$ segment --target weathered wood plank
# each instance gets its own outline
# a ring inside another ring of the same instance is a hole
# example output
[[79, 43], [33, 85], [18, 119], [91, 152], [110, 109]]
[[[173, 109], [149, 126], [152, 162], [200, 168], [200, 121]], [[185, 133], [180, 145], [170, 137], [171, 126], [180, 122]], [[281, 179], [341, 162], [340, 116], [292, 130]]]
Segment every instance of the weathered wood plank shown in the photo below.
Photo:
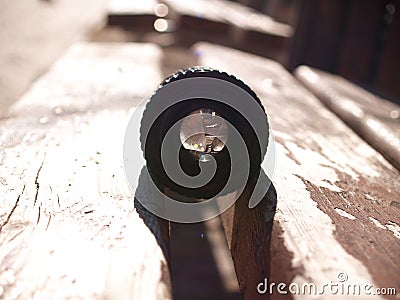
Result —
[[181, 42], [189, 46], [200, 40], [204, 40], [222, 45], [231, 46], [245, 51], [249, 51], [256, 54], [276, 59], [282, 62], [286, 60], [286, 48], [293, 31], [292, 26], [278, 22], [269, 16], [260, 13], [242, 4], [224, 0], [198, 0], [192, 1], [170, 0], [166, 0], [166, 2], [174, 13], [177, 21]]
[[360, 88], [341, 77], [337, 76], [305, 66], [300, 66], [295, 72], [297, 78], [308, 88], [328, 107], [335, 113], [359, 135], [376, 149], [390, 162], [400, 171], [400, 107], [376, 96]]
[[142, 210], [133, 200], [133, 195], [126, 182], [122, 164], [122, 148], [125, 129], [135, 104], [155, 87], [160, 80], [160, 69], [161, 51], [152, 44], [82, 44], [74, 45], [53, 67], [12, 109], [8, 118], [0, 122], [0, 146], [1, 176], [0, 193], [2, 197], [0, 208], [0, 297], [7, 299], [96, 299], [100, 298], [119, 299], [171, 299], [168, 261], [167, 224]]
[[289, 25], [277, 22], [270, 17], [266, 15], [259, 13], [252, 9], [241, 4], [223, 0], [199, 0], [187, 2], [188, 1], [174, 0], [165, 0], [164, 2], [176, 12], [183, 16], [213, 21], [230, 25], [240, 28], [247, 31], [253, 31], [265, 34], [286, 38], [290, 37], [292, 33], [292, 29]]
[[162, 78], [160, 72], [161, 50], [155, 46], [146, 44], [113, 43], [109, 44], [79, 43], [69, 49], [67, 55], [58, 60], [46, 74], [36, 81], [22, 99], [10, 109], [8, 117], [39, 117], [47, 115], [48, 121], [61, 115], [100, 110], [105, 109], [123, 109], [137, 105], [145, 96], [152, 92]]
[[[194, 0], [189, 2], [180, 0], [165, 0], [161, 2], [168, 6], [168, 17], [174, 16], [180, 18], [187, 18], [191, 20], [186, 25], [202, 21], [209, 22], [215, 22], [214, 26], [218, 27], [223, 31], [228, 32], [231, 25], [235, 26], [244, 30], [257, 32], [270, 35], [286, 38], [290, 37], [293, 32], [291, 26], [276, 21], [272, 18], [243, 5], [224, 0]], [[157, 0], [145, 1], [109, 0], [108, 10], [109, 16], [124, 16], [134, 18], [141, 15], [148, 15], [157, 16], [155, 11], [157, 4]]]
[[156, 18], [155, 12], [155, 8], [158, 2], [159, 1], [153, 0], [110, 0], [108, 3], [108, 17], [107, 21], [108, 25], [131, 26], [139, 25], [143, 27], [151, 28]]
[[176, 42], [189, 47], [195, 42], [205, 39], [212, 42], [216, 42], [241, 48], [245, 47], [256, 53], [283, 60], [285, 55], [283, 50], [293, 32], [292, 26], [278, 22], [269, 16], [260, 13], [244, 5], [225, 0], [169, 0], [161, 1], [162, 7], [158, 6], [156, 1], [144, 1], [110, 0], [108, 19], [109, 25], [120, 25], [136, 31], [152, 29], [153, 24], [157, 18], [164, 18], [171, 21], [165, 31], [172, 32]]
[[[231, 234], [227, 231], [240, 287], [244, 291], [246, 299], [257, 299], [257, 284], [267, 276], [269, 282], [299, 283], [311, 282], [321, 289], [322, 285], [332, 281], [338, 282], [338, 273], [347, 273], [349, 284], [370, 284], [375, 287], [400, 287], [399, 268], [400, 248], [399, 221], [400, 197], [399, 174], [382, 156], [355, 134], [276, 62], [230, 49], [200, 42], [194, 48], [199, 64], [218, 68], [234, 74], [245, 81], [256, 91], [267, 111], [276, 143], [276, 168], [272, 180], [277, 192], [277, 208], [271, 236], [268, 230], [268, 216], [271, 212], [265, 204], [257, 207], [252, 211], [238, 201], [230, 218], [224, 218], [225, 227], [236, 228]], [[326, 291], [320, 299], [327, 299], [334, 296]], [[308, 299], [309, 295], [299, 295], [294, 296], [300, 299]], [[275, 287], [272, 298], [280, 298]]]

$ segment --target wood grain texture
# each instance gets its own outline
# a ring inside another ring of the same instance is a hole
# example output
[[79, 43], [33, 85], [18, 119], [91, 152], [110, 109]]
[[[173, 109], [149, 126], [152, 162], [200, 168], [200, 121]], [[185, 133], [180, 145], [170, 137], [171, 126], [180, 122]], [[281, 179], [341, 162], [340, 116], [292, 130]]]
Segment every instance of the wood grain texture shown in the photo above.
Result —
[[157, 47], [147, 44], [93, 44], [81, 43], [72, 47], [62, 59], [57, 62], [47, 74], [36, 82], [31, 89], [13, 108], [7, 118], [0, 121], [0, 175], [0, 193], [2, 197], [0, 208], [0, 297], [6, 299], [171, 299], [168, 261], [168, 241], [164, 235], [168, 230], [167, 224], [135, 207], [133, 195], [126, 182], [122, 164], [122, 148], [125, 129], [135, 104], [157, 86], [161, 79], [159, 66], [162, 54]]
[[[302, 283], [311, 282], [320, 287], [332, 281], [337, 282], [339, 273], [347, 273], [348, 284], [373, 285], [372, 292], [377, 287], [394, 287], [399, 291], [400, 283], [399, 270], [400, 246], [399, 223], [400, 195], [399, 172], [376, 151], [360, 138], [276, 62], [234, 50], [200, 42], [193, 49], [200, 65], [218, 68], [238, 76], [252, 87], [258, 95], [266, 109], [275, 139], [276, 151], [276, 167], [272, 181], [277, 191], [277, 207], [271, 240], [256, 241], [255, 237], [268, 235], [256, 231], [266, 229], [268, 210], [261, 213], [254, 213], [250, 219], [244, 219], [235, 225], [239, 216], [249, 215], [247, 207], [235, 207], [234, 217], [225, 226], [243, 227], [250, 239], [233, 238], [239, 233], [232, 230], [231, 249], [240, 287], [244, 291], [246, 299], [257, 299], [256, 284], [264, 279], [265, 270], [269, 270], [269, 282]], [[257, 251], [269, 246], [269, 259], [256, 266], [257, 270], [253, 270]], [[247, 247], [242, 243], [251, 243], [252, 253], [243, 253], [234, 250], [239, 247]], [[326, 292], [318, 299], [329, 299], [335, 296]], [[308, 299], [309, 295], [295, 295], [295, 299]], [[252, 231], [245, 229], [249, 222], [254, 224]], [[280, 297], [275, 290], [272, 299]], [[375, 294], [371, 299], [382, 298]]]
[[[104, 37], [109, 41], [119, 40], [151, 42], [163, 46], [169, 53], [172, 45], [184, 47], [185, 51], [198, 41], [206, 41], [240, 49], [259, 55], [275, 59], [284, 63], [287, 59], [287, 50], [290, 38], [293, 34], [292, 26], [277, 21], [269, 16], [254, 10], [245, 5], [226, 0], [193, 0], [189, 1], [181, 0], [148, 1], [136, 0], [109, 0], [108, 25], [114, 25], [98, 34], [95, 38]], [[117, 28], [123, 27], [123, 33]], [[181, 67], [187, 66], [185, 62]]]
[[308, 88], [328, 107], [336, 114], [358, 134], [376, 149], [390, 162], [400, 171], [400, 107], [376, 96], [351, 83], [340, 76], [334, 75], [305, 66], [300, 66], [295, 72], [297, 78]]
[[113, 25], [120, 26], [133, 26], [142, 28], [151, 29], [156, 18], [155, 12], [155, 8], [158, 2], [159, 1], [153, 0], [110, 0], [108, 3], [108, 15], [107, 24], [113, 26]]
[[180, 0], [163, 0], [170, 8], [181, 16], [212, 21], [236, 27], [248, 31], [254, 31], [265, 34], [287, 38], [292, 35], [292, 29], [289, 25], [277, 22], [272, 18], [266, 15], [260, 13], [244, 5], [224, 0], [194, 0], [189, 2]]

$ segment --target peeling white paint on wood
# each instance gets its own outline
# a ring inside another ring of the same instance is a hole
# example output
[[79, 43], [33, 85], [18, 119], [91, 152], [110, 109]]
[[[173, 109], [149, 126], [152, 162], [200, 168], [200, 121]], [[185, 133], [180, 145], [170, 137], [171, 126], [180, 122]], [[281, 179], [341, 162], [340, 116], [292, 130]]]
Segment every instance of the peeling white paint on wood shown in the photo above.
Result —
[[339, 208], [335, 208], [335, 211], [341, 216], [347, 218], [351, 220], [355, 220], [357, 218], [355, 217], [349, 213]]
[[382, 229], [391, 231], [396, 238], [400, 239], [400, 226], [394, 222], [390, 221], [389, 221], [384, 225], [383, 225], [377, 220], [371, 217], [368, 218], [373, 222], [376, 227]]
[[[300, 285], [305, 282], [311, 282], [321, 286], [332, 281], [335, 282], [339, 273], [346, 273], [349, 278], [349, 283], [364, 285], [368, 283], [375, 284], [369, 272], [362, 262], [347, 253], [334, 236], [335, 226], [329, 216], [323, 212], [318, 208], [316, 203], [311, 197], [302, 180], [294, 175], [300, 167], [291, 159], [283, 154], [283, 147], [277, 143], [277, 151], [280, 155], [277, 159], [276, 175], [273, 181], [275, 186], [278, 191], [278, 207], [275, 220], [278, 221], [283, 230], [283, 236], [286, 248], [294, 254], [292, 262], [293, 267], [298, 267], [303, 268], [303, 272], [295, 277], [293, 281]], [[309, 299], [308, 295], [294, 295], [295, 299]], [[322, 295], [319, 299], [331, 299], [334, 295]], [[378, 295], [370, 298], [373, 299], [382, 299]], [[285, 187], [290, 185], [290, 190]], [[297, 226], [292, 226], [294, 221]]]
[[[382, 287], [380, 264], [369, 264], [364, 255], [356, 255], [358, 250], [351, 252], [351, 244], [341, 240], [337, 235], [345, 228], [347, 220], [336, 215], [335, 208], [341, 207], [346, 218], [350, 217], [356, 228], [364, 230], [362, 237], [357, 237], [357, 242], [375, 253], [368, 239], [368, 224], [360, 224], [364, 212], [357, 209], [358, 205], [362, 205], [364, 200], [375, 215], [380, 215], [381, 203], [385, 201], [386, 208], [395, 195], [391, 190], [397, 186], [391, 179], [399, 173], [379, 153], [367, 144], [333, 114], [329, 111], [308, 91], [298, 83], [280, 65], [275, 62], [238, 51], [205, 43], [198, 43], [195, 48], [200, 64], [217, 68], [236, 75], [249, 83], [259, 96], [269, 114], [270, 124], [277, 141], [276, 146], [277, 156], [273, 182], [278, 194], [278, 201], [275, 221], [280, 225], [285, 248], [293, 255], [292, 262], [293, 269], [298, 270], [293, 281], [297, 283], [311, 282], [319, 286], [327, 283], [338, 281], [338, 274], [345, 272], [348, 276], [347, 283], [370, 284], [377, 286], [377, 280]], [[395, 262], [393, 257], [380, 257], [381, 261], [390, 266]], [[324, 293], [318, 299], [342, 298]], [[386, 218], [394, 212], [390, 208], [382, 214]], [[295, 295], [295, 299], [308, 299], [309, 295]], [[385, 234], [382, 240], [376, 236], [380, 243], [392, 238]], [[393, 271], [397, 268], [392, 268], [387, 278], [393, 281]], [[268, 78], [268, 88], [263, 84]], [[381, 299], [378, 295], [370, 299]], [[388, 196], [389, 200], [379, 198]], [[370, 185], [366, 190], [364, 184]]]
[[400, 226], [394, 222], [390, 221], [384, 225], [388, 228], [386, 229], [390, 230], [393, 233], [396, 238], [400, 239]]
[[329, 188], [330, 190], [340, 192], [342, 189], [335, 185], [335, 182], [340, 181], [334, 169], [328, 166], [332, 165], [332, 162], [326, 158], [326, 157], [315, 151], [310, 151], [309, 149], [305, 149], [298, 146], [294, 143], [289, 141], [285, 143], [286, 148], [290, 150], [291, 154], [295, 155], [297, 160], [303, 164], [308, 166], [308, 168], [298, 168], [297, 171], [299, 176], [303, 177], [307, 176], [313, 184], [317, 185], [317, 186]]
[[368, 218], [372, 221], [371, 222], [378, 228], [387, 230], [385, 229], [388, 229], [384, 226], [377, 220], [371, 217]]

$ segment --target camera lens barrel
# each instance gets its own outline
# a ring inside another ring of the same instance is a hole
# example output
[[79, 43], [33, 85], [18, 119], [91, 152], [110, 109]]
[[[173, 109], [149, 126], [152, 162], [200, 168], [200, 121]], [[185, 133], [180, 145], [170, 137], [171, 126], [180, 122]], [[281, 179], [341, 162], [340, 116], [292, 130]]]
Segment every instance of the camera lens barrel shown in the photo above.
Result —
[[[149, 173], [160, 190], [168, 189], [184, 196], [200, 199], [209, 199], [220, 193], [229, 182], [229, 188], [224, 193], [233, 192], [243, 180], [247, 175], [246, 183], [259, 174], [260, 166], [267, 149], [269, 132], [267, 115], [258, 97], [250, 87], [232, 75], [214, 69], [201, 67], [194, 67], [177, 72], [164, 80], [150, 98], [146, 106], [141, 123], [141, 144]], [[229, 100], [222, 101], [216, 97], [202, 97], [198, 96], [172, 101], [171, 97], [180, 97], [182, 89], [190, 89], [189, 94], [208, 94], [203, 85], [197, 86], [195, 81], [182, 81], [188, 79], [201, 79], [203, 78], [213, 79], [212, 84], [213, 93]], [[185, 173], [185, 184], [175, 180], [174, 175], [179, 169]], [[179, 91], [172, 93], [162, 92], [167, 87], [171, 88], [173, 83], [181, 83]], [[205, 174], [210, 178], [200, 185], [194, 180], [199, 178], [211, 169], [213, 174]], [[249, 159], [243, 159], [245, 165], [238, 168], [232, 168], [232, 159], [239, 160], [235, 163], [240, 163], [241, 157]], [[233, 143], [237, 135], [245, 147], [241, 148]], [[227, 90], [237, 91], [230, 99], [226, 94]], [[231, 154], [233, 149], [240, 155], [233, 158]], [[257, 118], [257, 126], [254, 126], [251, 117]], [[192, 91], [198, 88], [203, 91]]]

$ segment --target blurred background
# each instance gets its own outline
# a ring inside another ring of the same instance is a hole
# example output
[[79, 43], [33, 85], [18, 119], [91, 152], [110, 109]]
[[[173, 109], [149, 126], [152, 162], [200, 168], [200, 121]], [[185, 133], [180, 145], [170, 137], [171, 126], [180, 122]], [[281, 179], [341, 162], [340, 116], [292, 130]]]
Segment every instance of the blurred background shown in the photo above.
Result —
[[0, 0], [0, 115], [25, 92], [31, 83], [48, 69], [52, 62], [62, 55], [65, 49], [77, 40], [89, 40], [103, 42], [151, 42], [161, 45], [166, 51], [166, 74], [191, 63], [186, 50], [198, 40], [213, 42], [277, 60], [291, 71], [300, 64], [305, 64], [340, 75], [389, 100], [399, 103], [400, 95], [400, 0], [239, 0], [235, 1], [221, 0], [83, 0]]

